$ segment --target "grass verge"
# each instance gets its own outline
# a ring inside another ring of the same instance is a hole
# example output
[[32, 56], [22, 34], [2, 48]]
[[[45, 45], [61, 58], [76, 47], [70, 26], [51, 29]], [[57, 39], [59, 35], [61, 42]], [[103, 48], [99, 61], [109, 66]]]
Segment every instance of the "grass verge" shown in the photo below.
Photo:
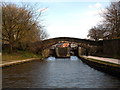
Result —
[[28, 51], [17, 51], [11, 54], [3, 52], [2, 55], [2, 63], [11, 62], [21, 60], [32, 58], [42, 58], [42, 56], [38, 55]]

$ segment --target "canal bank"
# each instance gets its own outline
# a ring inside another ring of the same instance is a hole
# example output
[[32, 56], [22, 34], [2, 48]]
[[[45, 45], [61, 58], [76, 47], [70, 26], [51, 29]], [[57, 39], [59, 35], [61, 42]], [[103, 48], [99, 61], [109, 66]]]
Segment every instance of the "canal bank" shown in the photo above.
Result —
[[20, 64], [29, 62], [37, 60], [41, 60], [42, 62], [43, 58], [32, 58], [30, 59], [20, 60], [16, 61], [8, 62], [0, 64], [0, 67], [7, 67]]
[[82, 60], [81, 61], [85, 63], [91, 67], [100, 71], [102, 71], [111, 75], [113, 75], [119, 77], [120, 77], [120, 64], [112, 63], [114, 62], [109, 62], [104, 60], [100, 60], [93, 57], [91, 58], [84, 56], [82, 56], [78, 57]]
[[0, 63], [0, 67], [7, 67], [20, 64], [30, 62], [37, 60], [43, 61], [44, 59], [48, 57], [49, 53], [49, 51], [50, 50], [47, 49], [43, 50], [41, 54], [37, 54], [29, 51], [21, 51], [19, 50], [10, 54], [10, 53], [4, 51], [1, 55], [2, 59], [1, 61], [3, 62]]

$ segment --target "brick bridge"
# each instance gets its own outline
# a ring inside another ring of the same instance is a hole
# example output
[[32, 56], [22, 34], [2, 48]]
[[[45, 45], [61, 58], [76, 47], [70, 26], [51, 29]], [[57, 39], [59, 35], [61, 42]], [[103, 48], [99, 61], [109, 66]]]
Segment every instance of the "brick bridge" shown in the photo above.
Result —
[[47, 39], [42, 41], [42, 44], [46, 46], [43, 48], [48, 48], [55, 44], [60, 42], [61, 41], [66, 41], [71, 42], [78, 43], [79, 46], [86, 48], [86, 46], [101, 46], [102, 44], [102, 42], [100, 41], [95, 41], [84, 39], [77, 38], [67, 37], [57, 37], [59, 38], [55, 38]]
[[[79, 47], [83, 48], [82, 49], [83, 54], [85, 54], [85, 50], [90, 48], [93, 47], [91, 48], [96, 47], [101, 47], [103, 43], [101, 42], [103, 41], [94, 41], [86, 39], [75, 38], [69, 37], [56, 37], [58, 38], [53, 38], [45, 40], [44, 39], [41, 43], [43, 46], [44, 51], [46, 49], [50, 49], [51, 46], [56, 44], [60, 42], [63, 42], [68, 41], [70, 43], [77, 43], [78, 47]], [[78, 48], [77, 48], [76, 52], [78, 52]]]
[[64, 41], [73, 42], [78, 44], [78, 47], [81, 47], [85, 49], [87, 48], [91, 49], [89, 51], [90, 55], [94, 55], [103, 56], [103, 55], [109, 57], [117, 56], [115, 57], [120, 56], [120, 45], [119, 47], [120, 43], [120, 39], [107, 40], [97, 41], [90, 40], [86, 39], [75, 38], [69, 37], [56, 37], [58, 38], [53, 38], [44, 40], [41, 42], [43, 49], [49, 49], [51, 46], [56, 44], [62, 41]]

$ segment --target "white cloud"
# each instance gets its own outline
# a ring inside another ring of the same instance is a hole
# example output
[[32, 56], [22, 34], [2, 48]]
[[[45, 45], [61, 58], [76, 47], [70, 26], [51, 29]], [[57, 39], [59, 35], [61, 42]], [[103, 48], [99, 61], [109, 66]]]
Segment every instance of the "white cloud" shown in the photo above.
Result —
[[92, 8], [94, 6], [90, 5], [89, 4], [89, 8]]
[[93, 6], [96, 8], [100, 8], [102, 5], [99, 3], [97, 3]]
[[88, 11], [84, 13], [85, 15], [94, 17], [95, 16], [99, 15], [99, 11], [97, 10], [93, 10], [95, 11]]
[[95, 3], [97, 4], [91, 5], [91, 4], [87, 7], [92, 8], [101, 8], [102, 6], [103, 5], [99, 3]]

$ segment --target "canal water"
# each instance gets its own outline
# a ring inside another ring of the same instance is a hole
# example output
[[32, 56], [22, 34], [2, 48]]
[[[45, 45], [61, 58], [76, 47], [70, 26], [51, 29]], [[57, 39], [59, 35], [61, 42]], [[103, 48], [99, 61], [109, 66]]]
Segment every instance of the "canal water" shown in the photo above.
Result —
[[57, 59], [53, 57], [50, 57], [48, 58], [44, 61], [43, 62], [39, 61], [35, 61], [14, 66], [5, 68], [3, 70], [3, 78], [2, 82], [3, 84], [3, 88], [120, 88], [120, 79], [118, 78], [107, 74], [96, 70], [83, 63], [82, 61], [75, 56], [71, 56], [71, 58]]

